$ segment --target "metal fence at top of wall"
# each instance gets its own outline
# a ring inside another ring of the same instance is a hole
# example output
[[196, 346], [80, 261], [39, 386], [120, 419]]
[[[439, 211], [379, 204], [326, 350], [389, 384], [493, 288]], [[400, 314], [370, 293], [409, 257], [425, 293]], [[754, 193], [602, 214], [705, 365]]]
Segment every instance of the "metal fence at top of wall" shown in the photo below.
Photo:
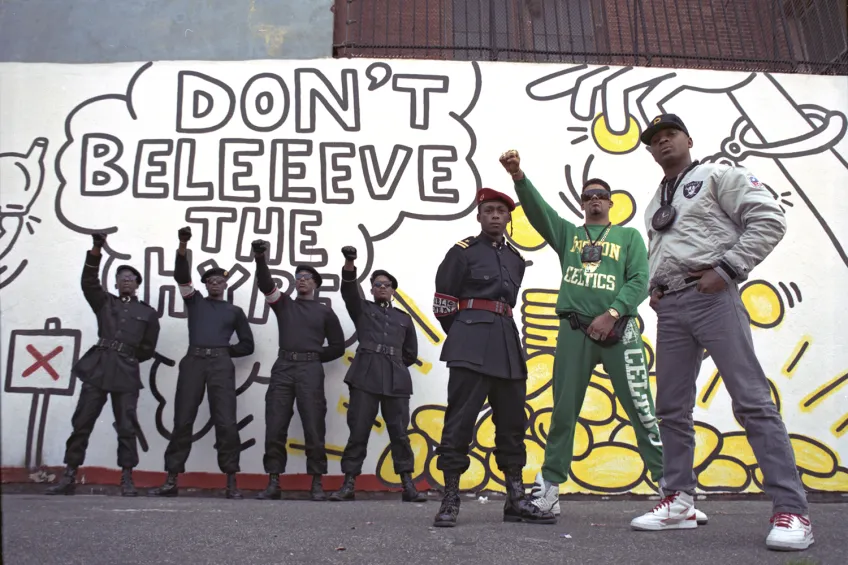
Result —
[[364, 57], [579, 63], [699, 68], [848, 75], [848, 27], [846, 23], [846, 0], [335, 0], [334, 57]]

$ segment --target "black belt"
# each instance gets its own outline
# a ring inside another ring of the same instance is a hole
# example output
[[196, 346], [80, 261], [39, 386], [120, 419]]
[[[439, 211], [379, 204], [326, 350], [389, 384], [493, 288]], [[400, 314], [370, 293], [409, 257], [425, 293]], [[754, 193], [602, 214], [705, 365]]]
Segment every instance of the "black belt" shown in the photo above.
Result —
[[378, 344], [374, 342], [360, 342], [359, 349], [367, 351], [394, 357], [400, 357], [400, 350], [392, 346], [388, 346], [384, 344]]
[[189, 355], [197, 357], [210, 357], [229, 356], [229, 347], [208, 347], [190, 346], [188, 352]]
[[288, 361], [301, 362], [320, 361], [320, 354], [315, 352], [293, 352], [280, 349], [278, 353], [278, 358]]
[[100, 338], [96, 343], [96, 347], [107, 349], [111, 349], [135, 358], [135, 347], [115, 340], [104, 339]]

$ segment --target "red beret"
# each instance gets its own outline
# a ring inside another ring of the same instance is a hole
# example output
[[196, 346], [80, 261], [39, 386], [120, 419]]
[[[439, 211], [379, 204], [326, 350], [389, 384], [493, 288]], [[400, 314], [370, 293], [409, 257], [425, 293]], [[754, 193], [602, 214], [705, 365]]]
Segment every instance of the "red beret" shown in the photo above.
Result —
[[514, 211], [516, 206], [514, 200], [509, 196], [505, 194], [489, 188], [483, 188], [477, 191], [477, 201], [478, 205], [486, 201], [490, 201], [497, 200], [505, 203], [510, 211]]

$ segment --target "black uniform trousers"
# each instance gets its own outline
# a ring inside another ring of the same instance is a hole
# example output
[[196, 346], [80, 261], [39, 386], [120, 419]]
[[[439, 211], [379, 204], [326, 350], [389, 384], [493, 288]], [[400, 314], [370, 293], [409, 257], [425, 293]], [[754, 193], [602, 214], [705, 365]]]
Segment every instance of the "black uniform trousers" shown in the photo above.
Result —
[[228, 354], [221, 354], [210, 356], [198, 356], [190, 354], [180, 360], [176, 394], [174, 404], [174, 421], [171, 439], [165, 451], [165, 468], [168, 473], [183, 473], [192, 447], [193, 429], [199, 407], [204, 397], [204, 393], [208, 392], [211, 419], [215, 429], [218, 466], [223, 473], [234, 473], [240, 471], [239, 462], [241, 446], [237, 424], [237, 398], [235, 388], [235, 368]]
[[350, 435], [342, 457], [341, 466], [343, 473], [357, 476], [361, 474], [362, 466], [367, 454], [367, 445], [379, 408], [384, 419], [390, 440], [392, 458], [395, 474], [412, 473], [414, 469], [414, 458], [407, 432], [410, 418], [409, 411], [409, 398], [386, 396], [372, 393], [350, 386], [350, 398], [347, 414], [347, 421]]
[[110, 396], [118, 439], [117, 460], [118, 466], [122, 468], [135, 468], [139, 463], [135, 424], [137, 420], [136, 412], [139, 392], [110, 392], [83, 381], [77, 405], [72, 418], [73, 431], [67, 441], [64, 462], [68, 466], [76, 468], [83, 464], [91, 433], [108, 397]]
[[324, 374], [322, 362], [316, 361], [295, 362], [278, 359], [272, 369], [270, 381], [265, 398], [265, 417], [266, 427], [264, 465], [265, 472], [269, 474], [281, 474], [285, 472], [287, 460], [286, 446], [289, 426], [294, 413], [295, 404], [300, 417], [304, 433], [305, 452], [307, 460], [306, 468], [308, 475], [326, 475], [328, 469], [325, 442], [327, 405], [324, 388]]
[[524, 442], [526, 422], [525, 402], [526, 392], [526, 380], [496, 378], [465, 368], [451, 367], [448, 388], [448, 399], [441, 442], [437, 450], [437, 468], [445, 472], [464, 473], [470, 465], [468, 453], [476, 427], [476, 421], [487, 397], [492, 408], [495, 428], [495, 448], [494, 453], [497, 466], [502, 471], [512, 468], [523, 468], [526, 462], [526, 450]]

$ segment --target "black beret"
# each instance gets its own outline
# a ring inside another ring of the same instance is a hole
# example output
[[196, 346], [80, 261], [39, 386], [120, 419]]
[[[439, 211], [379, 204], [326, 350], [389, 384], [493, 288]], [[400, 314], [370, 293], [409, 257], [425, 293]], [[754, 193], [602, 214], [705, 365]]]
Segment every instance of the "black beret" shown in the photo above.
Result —
[[371, 274], [371, 279], [372, 283], [379, 276], [383, 276], [389, 279], [391, 283], [393, 289], [397, 289], [398, 285], [397, 279], [392, 275], [388, 272], [384, 270], [376, 270]]
[[227, 270], [217, 267], [215, 267], [208, 270], [202, 275], [201, 279], [201, 283], [206, 283], [207, 279], [213, 276], [221, 276], [226, 278], [229, 274]]
[[298, 265], [295, 269], [295, 275], [299, 272], [309, 272], [312, 276], [316, 284], [316, 288], [321, 288], [323, 280], [320, 274], [313, 267], [306, 265]]
[[116, 277], [122, 271], [126, 270], [132, 272], [135, 276], [137, 280], [137, 284], [141, 284], [143, 279], [139, 271], [129, 265], [120, 265], [116, 271]]

